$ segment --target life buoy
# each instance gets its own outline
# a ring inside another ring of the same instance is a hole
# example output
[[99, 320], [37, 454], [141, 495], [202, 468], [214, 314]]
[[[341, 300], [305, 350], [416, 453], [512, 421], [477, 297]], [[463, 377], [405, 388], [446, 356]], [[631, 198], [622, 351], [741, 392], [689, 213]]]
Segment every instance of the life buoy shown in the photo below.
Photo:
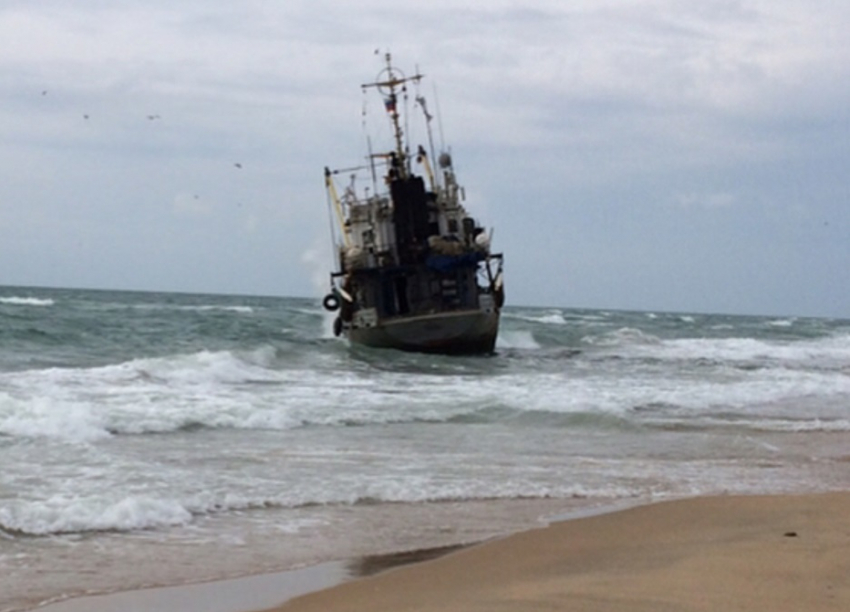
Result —
[[343, 327], [343, 323], [340, 317], [336, 317], [333, 324], [333, 331], [335, 336], [338, 337], [341, 335]]
[[338, 296], [334, 293], [328, 293], [323, 300], [323, 306], [326, 310], [331, 311], [336, 311], [340, 306], [340, 300]]

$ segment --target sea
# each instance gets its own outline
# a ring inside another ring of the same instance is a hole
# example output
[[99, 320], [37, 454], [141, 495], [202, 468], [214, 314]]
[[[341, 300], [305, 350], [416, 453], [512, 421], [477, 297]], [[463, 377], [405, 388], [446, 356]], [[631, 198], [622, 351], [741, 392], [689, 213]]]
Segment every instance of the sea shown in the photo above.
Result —
[[445, 357], [352, 346], [335, 336], [319, 299], [0, 287], [0, 612], [20, 611], [76, 596], [209, 581], [311, 566], [333, 560], [480, 541], [590, 512], [688, 496], [835, 491], [850, 488], [850, 320], [506, 306], [494, 356]]

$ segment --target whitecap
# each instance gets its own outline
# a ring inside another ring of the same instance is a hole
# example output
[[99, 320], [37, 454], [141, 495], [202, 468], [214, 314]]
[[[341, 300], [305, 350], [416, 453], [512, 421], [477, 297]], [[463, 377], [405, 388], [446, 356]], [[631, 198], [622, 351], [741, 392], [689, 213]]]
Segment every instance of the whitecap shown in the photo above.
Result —
[[[266, 346], [242, 353], [226, 351], [203, 351], [191, 354], [139, 359], [113, 365], [89, 368], [55, 368], [0, 374], [0, 382], [6, 390], [0, 392], [0, 433], [19, 438], [46, 438], [75, 442], [90, 443], [119, 434], [135, 434], [176, 431], [192, 426], [284, 429], [299, 425], [298, 421], [280, 409], [278, 388], [286, 382], [304, 378], [304, 372], [279, 371], [272, 368], [276, 358], [275, 348]], [[256, 384], [268, 384], [271, 391], [263, 394], [264, 402], [254, 402]]]
[[567, 322], [563, 314], [559, 311], [552, 311], [545, 314], [505, 313], [502, 317], [533, 323], [563, 325], [567, 323]]
[[241, 305], [210, 304], [204, 305], [178, 305], [170, 304], [156, 303], [154, 304], [140, 304], [132, 305], [132, 309], [147, 311], [162, 311], [173, 310], [185, 312], [214, 312], [218, 311], [225, 312], [231, 312], [239, 314], [252, 314], [256, 311], [253, 306]]
[[0, 304], [18, 305], [27, 306], [54, 306], [54, 300], [29, 297], [22, 297], [12, 296], [10, 297], [0, 297]]
[[539, 349], [540, 345], [535, 340], [531, 331], [509, 330], [501, 330], [497, 338], [497, 348], [508, 349], [524, 349], [528, 350]]
[[774, 327], [781, 327], [785, 328], [793, 326], [795, 321], [791, 319], [779, 319], [777, 320], [773, 320], [767, 323]]
[[0, 526], [8, 531], [40, 536], [46, 535], [95, 531], [125, 531], [186, 524], [191, 520], [192, 514], [176, 501], [159, 499], [143, 496], [131, 496], [115, 501], [98, 498], [83, 498], [55, 495], [46, 500], [18, 502], [0, 508]]
[[634, 328], [625, 327], [599, 336], [586, 336], [582, 338], [582, 342], [587, 344], [605, 347], [613, 347], [625, 345], [656, 345], [660, 343], [660, 339], [653, 335]]
[[537, 322], [548, 324], [564, 325], [567, 323], [563, 315], [559, 312], [554, 312], [537, 318]]
[[242, 314], [251, 314], [254, 312], [254, 308], [250, 306], [238, 305], [198, 305], [196, 306], [182, 306], [178, 307], [179, 310], [188, 311], [206, 312], [211, 311], [219, 311], [232, 312]]
[[44, 387], [40, 395], [29, 398], [17, 398], [5, 393], [0, 393], [0, 433], [13, 437], [30, 438], [50, 438], [76, 442], [90, 442], [110, 437], [101, 418], [95, 415], [89, 404], [79, 401], [71, 401], [61, 398], [57, 392], [53, 395]]

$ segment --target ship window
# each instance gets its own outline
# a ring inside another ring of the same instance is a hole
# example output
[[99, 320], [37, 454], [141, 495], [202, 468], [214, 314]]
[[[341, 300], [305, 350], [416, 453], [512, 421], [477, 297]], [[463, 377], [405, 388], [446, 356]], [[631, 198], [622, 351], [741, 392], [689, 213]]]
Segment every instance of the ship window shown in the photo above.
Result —
[[456, 219], [452, 218], [451, 217], [448, 221], [448, 229], [449, 233], [457, 233], [458, 231], [458, 223]]

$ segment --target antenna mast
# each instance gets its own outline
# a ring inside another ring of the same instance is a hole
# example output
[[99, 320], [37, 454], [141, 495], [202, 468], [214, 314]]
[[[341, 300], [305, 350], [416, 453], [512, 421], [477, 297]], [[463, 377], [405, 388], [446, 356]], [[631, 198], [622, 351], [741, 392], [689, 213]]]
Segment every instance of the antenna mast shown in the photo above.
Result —
[[407, 173], [407, 156], [404, 145], [402, 128], [400, 122], [400, 115], [398, 109], [398, 90], [406, 91], [405, 84], [410, 81], [419, 82], [424, 75], [418, 73], [410, 77], [406, 77], [402, 71], [392, 66], [390, 53], [385, 53], [386, 67], [379, 74], [375, 82], [363, 84], [362, 89], [376, 87], [384, 98], [384, 105], [392, 121], [395, 140], [395, 161], [394, 165], [397, 170], [405, 174]]

